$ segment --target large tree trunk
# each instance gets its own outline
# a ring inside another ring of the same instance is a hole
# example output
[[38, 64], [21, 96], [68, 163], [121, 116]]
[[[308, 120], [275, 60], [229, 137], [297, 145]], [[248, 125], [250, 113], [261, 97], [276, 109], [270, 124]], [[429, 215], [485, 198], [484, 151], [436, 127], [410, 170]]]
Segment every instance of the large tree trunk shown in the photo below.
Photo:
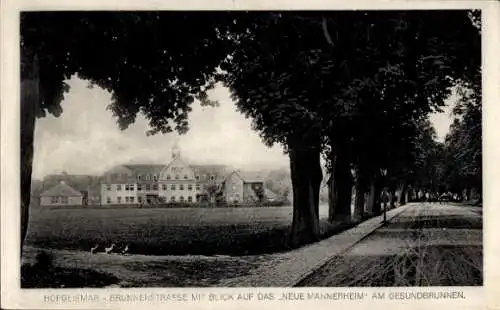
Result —
[[356, 180], [355, 191], [356, 189], [354, 215], [356, 219], [363, 219], [364, 215], [365, 195], [365, 183], [364, 181], [365, 177], [360, 169], [358, 169], [358, 174]]
[[334, 172], [334, 168], [330, 174], [328, 182], [328, 202], [329, 210], [328, 217], [328, 221], [332, 223], [334, 220], [336, 195], [335, 194]]
[[355, 208], [354, 213], [355, 218], [360, 220], [364, 218], [364, 216], [365, 194], [364, 189], [359, 187], [360, 186], [356, 186], [356, 191]]
[[373, 205], [372, 210], [374, 215], [377, 215], [381, 213], [382, 212], [381, 199], [381, 193], [382, 189], [381, 187], [380, 180], [376, 179], [375, 178], [374, 185]]
[[347, 156], [341, 150], [337, 154], [334, 173], [334, 182], [333, 203], [335, 204], [333, 212], [333, 220], [344, 222], [351, 222], [351, 210], [352, 194], [353, 182], [350, 167], [350, 162]]
[[403, 183], [401, 187], [399, 199], [399, 205], [402, 206], [406, 204], [407, 202], [407, 187], [406, 183]]
[[372, 179], [370, 182], [370, 187], [368, 196], [367, 207], [367, 212], [370, 216], [371, 215], [374, 213], [373, 207], [374, 209], [375, 199], [375, 181]]
[[395, 198], [396, 194], [396, 191], [394, 187], [391, 187], [389, 190], [389, 209], [394, 209], [396, 207], [395, 202], [396, 202]]
[[320, 162], [320, 151], [319, 147], [310, 147], [302, 145], [291, 145], [289, 153], [291, 169], [291, 173], [293, 193], [293, 218], [291, 240], [292, 245], [298, 245], [319, 240], [319, 194], [322, 177], [322, 172]]
[[21, 230], [20, 251], [21, 255], [28, 228], [29, 216], [29, 209], [31, 197], [31, 184], [32, 172], [33, 152], [34, 134], [36, 115], [40, 100], [39, 86], [38, 63], [37, 57], [35, 55], [32, 65], [33, 71], [31, 75], [22, 79], [21, 84], [21, 137], [20, 142], [21, 156], [20, 160], [21, 206]]

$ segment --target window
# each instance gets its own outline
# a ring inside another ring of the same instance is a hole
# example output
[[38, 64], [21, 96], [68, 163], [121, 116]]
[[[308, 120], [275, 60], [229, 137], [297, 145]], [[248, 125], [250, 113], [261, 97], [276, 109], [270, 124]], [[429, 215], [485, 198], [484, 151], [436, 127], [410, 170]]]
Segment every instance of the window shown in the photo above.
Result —
[[137, 190], [140, 191], [142, 191], [142, 184], [138, 184], [137, 186]]
[[171, 179], [171, 176], [169, 175], [167, 175], [166, 179], [169, 180]]
[[125, 198], [125, 202], [128, 203], [129, 202], [129, 198], [127, 195]]
[[188, 196], [188, 202], [191, 203], [192, 201], [192, 196]]
[[117, 186], [117, 190], [120, 191], [121, 191], [121, 186], [119, 183]]
[[111, 184], [107, 184], [106, 186], [106, 190], [109, 191], [111, 191]]
[[195, 180], [197, 180], [201, 179], [200, 178], [199, 174], [198, 176], [197, 174], [195, 178], [197, 179]]
[[111, 197], [107, 197], [107, 201], [106, 199], [107, 203], [107, 204], [111, 204]]
[[162, 188], [165, 192], [167, 190], [167, 186], [168, 185], [164, 184], [163, 183]]
[[175, 175], [175, 179], [178, 180], [179, 179], [179, 175]]
[[129, 190], [132, 191], [134, 191], [135, 187], [135, 185], [134, 184], [130, 184], [129, 186]]
[[172, 202], [175, 202], [175, 196], [172, 196], [171, 199]]
[[153, 184], [152, 189], [154, 190], [158, 190], [158, 184]]
[[187, 180], [188, 178], [188, 176], [186, 175], [184, 175], [184, 179]]
[[130, 199], [130, 203], [134, 203], [134, 197], [130, 197], [129, 201]]
[[129, 184], [125, 185], [125, 190], [128, 191], [129, 191], [129, 185], [127, 185]]
[[196, 202], [200, 201], [199, 200], [199, 195], [196, 195], [195, 198]]
[[51, 196], [51, 203], [58, 203], [58, 197], [57, 196], [53, 196], [52, 198]]
[[154, 181], [157, 181], [158, 179], [157, 175], [154, 175], [153, 178]]
[[171, 190], [175, 190], [176, 189], [175, 184], [172, 184], [171, 186]]
[[191, 191], [192, 189], [192, 184], [188, 184], [188, 190]]
[[180, 202], [184, 202], [184, 197], [182, 196], [180, 196]]
[[179, 184], [180, 190], [184, 190], [184, 184], [180, 184], [180, 186]]
[[141, 175], [137, 175], [137, 180], [141, 180]]
[[148, 191], [152, 190], [151, 189], [151, 188], [150, 184], [146, 184], [145, 186], [145, 190]]
[[213, 174], [211, 177], [210, 175], [210, 180], [214, 180], [215, 178], [215, 176]]
[[122, 197], [118, 196], [120, 197], [117, 197], [117, 202], [120, 203], [121, 203]]
[[196, 190], [199, 191], [200, 189], [200, 184], [196, 184]]
[[143, 200], [141, 196], [138, 197], [138, 202], [141, 203], [142, 203]]

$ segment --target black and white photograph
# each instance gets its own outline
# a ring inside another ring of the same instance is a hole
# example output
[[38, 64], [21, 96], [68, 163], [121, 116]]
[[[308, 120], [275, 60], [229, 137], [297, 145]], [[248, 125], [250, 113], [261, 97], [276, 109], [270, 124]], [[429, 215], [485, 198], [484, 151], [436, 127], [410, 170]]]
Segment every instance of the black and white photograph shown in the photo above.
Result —
[[[482, 9], [365, 10], [150, 10], [23, 11], [19, 13], [20, 87], [20, 183], [20, 289], [243, 287], [299, 288], [304, 287], [480, 287], [484, 285], [483, 250]], [[261, 297], [272, 299], [294, 298], [286, 294]]]

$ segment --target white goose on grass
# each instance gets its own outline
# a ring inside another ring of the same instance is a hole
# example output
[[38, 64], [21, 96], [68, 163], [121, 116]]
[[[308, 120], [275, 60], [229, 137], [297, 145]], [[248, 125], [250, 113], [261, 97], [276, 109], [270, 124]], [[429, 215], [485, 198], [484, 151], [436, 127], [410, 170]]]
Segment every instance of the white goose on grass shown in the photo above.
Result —
[[99, 244], [96, 244], [95, 246], [90, 249], [90, 252], [91, 254], [95, 254], [97, 249], [99, 248]]
[[105, 249], [105, 253], [108, 254], [109, 254], [113, 251], [115, 244], [114, 242], [110, 247], [106, 248]]

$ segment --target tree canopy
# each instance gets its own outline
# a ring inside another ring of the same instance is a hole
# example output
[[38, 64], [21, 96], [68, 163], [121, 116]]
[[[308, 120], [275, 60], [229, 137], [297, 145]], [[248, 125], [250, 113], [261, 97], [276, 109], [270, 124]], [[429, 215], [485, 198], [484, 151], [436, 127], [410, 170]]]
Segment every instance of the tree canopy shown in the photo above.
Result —
[[[423, 177], [417, 170], [424, 169], [423, 159], [442, 153], [458, 163], [466, 157], [470, 165], [458, 170], [461, 176], [479, 175], [481, 155], [476, 133], [480, 132], [480, 37], [478, 12], [458, 11], [429, 11], [241, 12], [25, 12], [21, 14], [21, 77], [24, 81], [33, 80], [37, 84], [23, 84], [21, 92], [29, 94], [21, 101], [24, 111], [33, 111], [39, 118], [49, 113], [59, 116], [62, 111], [60, 103], [69, 89], [64, 81], [74, 74], [112, 93], [110, 108], [122, 130], [134, 122], [138, 113], [144, 114], [151, 126], [150, 134], [188, 131], [187, 117], [196, 98], [203, 104], [214, 105], [205, 92], [219, 82], [228, 87], [240, 111], [253, 120], [254, 127], [267, 145], [282, 144], [289, 155], [294, 202], [293, 236], [308, 241], [315, 239], [319, 232], [318, 216], [319, 188], [323, 177], [319, 156], [326, 158], [335, 186], [331, 196], [338, 216], [350, 211], [352, 180], [350, 168], [356, 168], [360, 194], [364, 194], [367, 184], [375, 180], [378, 169], [386, 167], [392, 178], [407, 183]], [[444, 148], [431, 144], [432, 133], [425, 119], [429, 113], [440, 109], [456, 84], [471, 90], [455, 111], [460, 117], [455, 124]], [[23, 152], [21, 176], [24, 193], [30, 193], [32, 149], [26, 148]], [[33, 145], [34, 116], [24, 112], [23, 124], [33, 124], [22, 129], [23, 145]], [[23, 195], [23, 201], [25, 222], [30, 195]], [[467, 151], [456, 152], [455, 145], [466, 147]], [[29, 86], [40, 90], [30, 92]]]

